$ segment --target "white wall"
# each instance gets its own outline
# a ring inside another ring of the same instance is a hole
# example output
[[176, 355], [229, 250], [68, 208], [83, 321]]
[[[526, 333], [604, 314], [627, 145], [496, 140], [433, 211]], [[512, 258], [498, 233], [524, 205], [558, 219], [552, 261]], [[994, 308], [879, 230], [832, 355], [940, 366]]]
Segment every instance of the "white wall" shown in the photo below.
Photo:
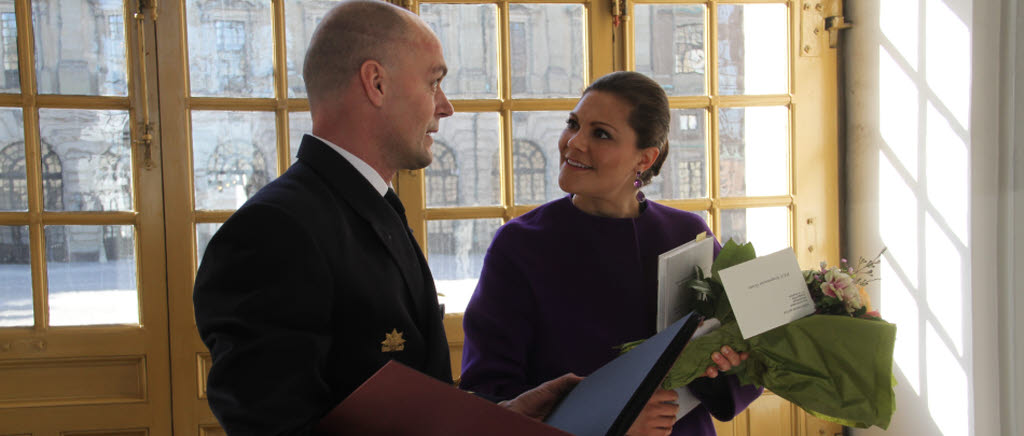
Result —
[[1016, 296], [1014, 269], [1021, 269], [1022, 211], [1015, 213], [1015, 205], [1024, 205], [1016, 169], [1021, 167], [1020, 139], [1014, 139], [1013, 122], [1020, 123], [1020, 98], [1013, 93], [1013, 83], [1021, 81], [1022, 58], [1015, 43], [1020, 14], [1015, 0], [847, 0], [845, 13], [855, 26], [844, 35], [847, 117], [847, 193], [846, 228], [848, 257], [870, 257], [886, 246], [880, 282], [868, 290], [885, 318], [898, 324], [895, 360], [897, 411], [887, 433], [878, 429], [858, 430], [853, 434], [960, 435], [1008, 435], [1021, 433], [1021, 364], [1023, 333], [1013, 319], [1023, 303]]
[[1015, 321], [1016, 316], [1024, 313], [1024, 296], [1019, 292], [1024, 286], [1017, 283], [1017, 279], [1024, 280], [1024, 41], [1024, 5], [1010, 1], [1003, 9], [1004, 20], [1007, 24], [1003, 39], [1009, 43], [1003, 53], [1003, 59], [1013, 59], [1013, 68], [1004, 68], [1001, 82], [1005, 84], [1002, 100], [1003, 113], [1001, 119], [1004, 127], [1000, 138], [1002, 171], [1000, 191], [1007, 198], [1006, 205], [1000, 209], [1001, 222], [999, 227], [1002, 232], [1000, 255], [1000, 287], [1004, 292], [1000, 299], [1001, 319], [1005, 320], [1003, 332], [1000, 337], [1000, 347], [1003, 353], [1000, 372], [1004, 386], [1001, 392], [1003, 434], [1024, 435], [1024, 321]]

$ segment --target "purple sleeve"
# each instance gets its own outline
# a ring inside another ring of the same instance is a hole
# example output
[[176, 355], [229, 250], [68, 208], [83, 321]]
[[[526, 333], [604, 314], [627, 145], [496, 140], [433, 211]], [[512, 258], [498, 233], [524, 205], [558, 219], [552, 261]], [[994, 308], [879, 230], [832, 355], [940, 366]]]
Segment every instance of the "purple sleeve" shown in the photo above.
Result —
[[486, 255], [477, 287], [466, 309], [463, 324], [465, 338], [464, 342], [460, 388], [476, 392], [492, 399], [504, 399], [511, 398], [532, 387], [527, 375], [529, 340], [534, 334], [534, 302], [524, 274], [517, 265], [514, 256], [505, 255], [506, 241], [515, 241], [511, 237], [501, 238], [503, 232], [499, 231]]
[[763, 388], [752, 385], [740, 385], [737, 376], [729, 375], [713, 379], [702, 377], [695, 380], [688, 386], [693, 394], [699, 399], [715, 419], [722, 421], [729, 421], [744, 410], [751, 403], [761, 395]]

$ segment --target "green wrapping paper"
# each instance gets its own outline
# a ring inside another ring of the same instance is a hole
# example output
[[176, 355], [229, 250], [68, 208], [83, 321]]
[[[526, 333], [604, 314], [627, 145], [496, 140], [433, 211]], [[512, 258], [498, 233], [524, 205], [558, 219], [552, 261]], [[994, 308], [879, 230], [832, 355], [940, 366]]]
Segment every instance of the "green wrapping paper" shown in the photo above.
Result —
[[736, 322], [729, 322], [711, 333], [689, 343], [679, 357], [663, 383], [664, 388], [669, 389], [684, 386], [704, 374], [707, 367], [713, 365], [710, 355], [727, 344], [737, 351], [749, 351], [751, 356], [743, 364], [727, 373], [736, 375], [741, 383], [762, 386], [821, 418], [849, 426], [864, 428], [874, 425], [884, 429], [888, 427], [895, 405], [891, 368], [896, 326], [886, 322], [831, 315], [812, 315], [743, 341]]
[[[711, 278], [698, 273], [698, 279], [688, 285], [693, 289], [707, 289], [709, 301], [703, 314], [724, 320], [721, 327], [689, 342], [672, 367], [662, 384], [665, 389], [681, 387], [704, 375], [707, 368], [714, 364], [710, 356], [727, 344], [738, 352], [748, 351], [751, 355], [743, 364], [725, 373], [736, 375], [741, 384], [762, 386], [817, 417], [851, 427], [867, 428], [873, 425], [887, 429], [895, 408], [894, 380], [892, 373], [896, 326], [885, 321], [837, 315], [811, 315], [744, 340], [717, 277], [716, 271], [754, 257], [751, 245], [738, 246], [729, 241], [721, 252], [727, 259], [716, 259]], [[642, 340], [622, 346], [626, 352]]]

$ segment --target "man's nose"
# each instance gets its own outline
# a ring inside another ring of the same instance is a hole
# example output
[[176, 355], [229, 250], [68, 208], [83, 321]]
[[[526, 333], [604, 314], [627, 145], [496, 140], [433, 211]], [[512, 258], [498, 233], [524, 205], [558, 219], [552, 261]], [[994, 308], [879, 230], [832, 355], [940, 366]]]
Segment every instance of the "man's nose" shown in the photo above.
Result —
[[453, 105], [450, 102], [441, 88], [438, 88], [437, 98], [439, 99], [436, 106], [436, 113], [439, 118], [449, 117], [449, 116], [453, 115], [454, 111]]

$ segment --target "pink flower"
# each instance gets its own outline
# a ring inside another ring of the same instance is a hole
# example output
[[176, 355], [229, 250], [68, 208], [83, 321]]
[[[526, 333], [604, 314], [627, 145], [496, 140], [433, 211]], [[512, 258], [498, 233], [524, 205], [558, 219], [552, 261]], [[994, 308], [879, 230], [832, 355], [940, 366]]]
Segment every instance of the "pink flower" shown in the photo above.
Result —
[[825, 295], [836, 298], [843, 302], [847, 312], [852, 313], [864, 306], [860, 296], [859, 289], [855, 288], [853, 278], [841, 269], [833, 268], [825, 273], [824, 281], [821, 285], [821, 290]]
[[852, 285], [852, 278], [840, 270], [834, 268], [824, 273], [824, 283], [821, 284], [821, 289], [824, 294], [828, 296], [840, 299], [844, 289]]

